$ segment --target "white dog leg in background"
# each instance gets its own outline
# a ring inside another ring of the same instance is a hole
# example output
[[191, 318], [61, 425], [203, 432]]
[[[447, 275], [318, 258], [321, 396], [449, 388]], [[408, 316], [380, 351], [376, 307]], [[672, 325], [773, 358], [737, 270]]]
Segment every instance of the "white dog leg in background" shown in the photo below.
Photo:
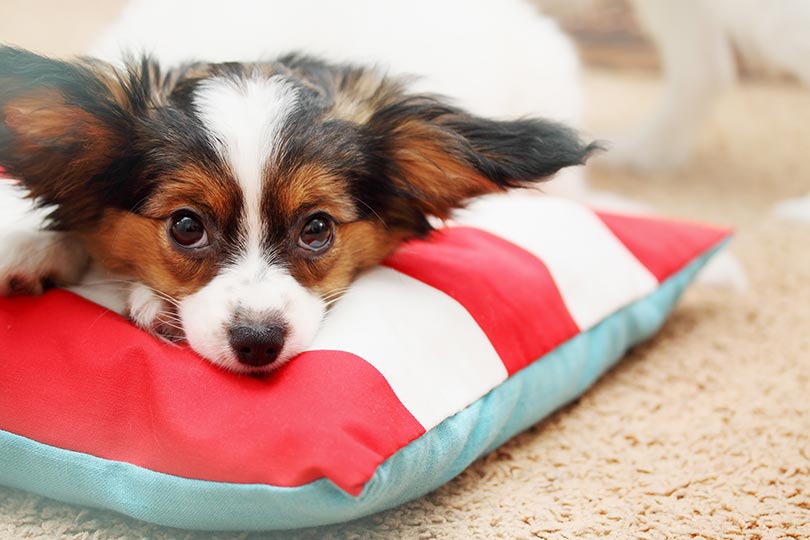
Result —
[[776, 9], [772, 0], [632, 0], [639, 23], [656, 44], [660, 57], [665, 88], [654, 113], [628, 135], [617, 139], [613, 151], [604, 157], [605, 163], [645, 170], [667, 169], [680, 164], [689, 158], [698, 137], [702, 123], [717, 97], [736, 77], [736, 63], [732, 53], [732, 44], [746, 63], [770, 71], [791, 75], [810, 86], [810, 3], [806, 0], [780, 0]]
[[749, 287], [749, 282], [746, 271], [739, 259], [733, 252], [727, 248], [713, 257], [697, 275], [696, 282], [704, 285], [727, 288], [731, 289], [739, 293], [743, 293], [747, 291]]
[[665, 87], [654, 112], [629, 134], [617, 139], [611, 150], [601, 158], [606, 164], [644, 170], [668, 169], [684, 163], [690, 156], [702, 124], [719, 93], [735, 80], [735, 65], [729, 41], [712, 8], [701, 0], [634, 0], [634, 5], [641, 25], [652, 37], [659, 51]]
[[772, 213], [774, 217], [781, 219], [796, 220], [810, 224], [810, 194], [803, 197], [796, 198], [783, 201], [774, 206]]
[[87, 268], [88, 256], [78, 240], [64, 233], [41, 230], [48, 213], [47, 209], [36, 209], [30, 200], [24, 198], [24, 191], [10, 181], [0, 179], [0, 296], [19, 293], [30, 294], [40, 294], [49, 283], [58, 284], [70, 284], [78, 282]]

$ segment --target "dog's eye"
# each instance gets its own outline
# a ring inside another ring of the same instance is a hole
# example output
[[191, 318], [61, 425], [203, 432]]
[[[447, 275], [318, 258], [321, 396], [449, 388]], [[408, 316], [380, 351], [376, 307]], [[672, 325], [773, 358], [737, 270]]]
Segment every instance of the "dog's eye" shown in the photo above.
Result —
[[207, 246], [209, 242], [207, 233], [201, 218], [192, 212], [187, 210], [183, 210], [172, 214], [169, 231], [171, 236], [176, 243], [183, 248], [192, 249], [201, 248]]
[[318, 252], [324, 250], [330, 246], [333, 238], [334, 223], [328, 216], [322, 215], [318, 215], [309, 219], [303, 227], [300, 233], [298, 242], [300, 246], [310, 251]]

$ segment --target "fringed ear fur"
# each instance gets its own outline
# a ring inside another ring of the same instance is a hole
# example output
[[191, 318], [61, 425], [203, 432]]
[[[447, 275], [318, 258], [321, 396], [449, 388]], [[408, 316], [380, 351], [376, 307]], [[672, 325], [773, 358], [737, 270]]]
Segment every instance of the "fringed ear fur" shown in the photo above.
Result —
[[558, 123], [540, 119], [524, 119], [512, 121], [495, 121], [474, 116], [431, 97], [409, 97], [379, 109], [368, 121], [367, 128], [377, 143], [376, 151], [385, 156], [378, 161], [386, 165], [385, 175], [397, 189], [402, 204], [391, 210], [402, 216], [409, 213], [401, 205], [411, 208], [409, 222], [422, 232], [428, 227], [425, 218], [415, 216], [413, 211], [446, 219], [452, 209], [462, 206], [470, 198], [510, 188], [527, 186], [547, 179], [563, 168], [584, 164], [588, 157], [600, 147], [597, 143], [584, 143], [575, 130]]

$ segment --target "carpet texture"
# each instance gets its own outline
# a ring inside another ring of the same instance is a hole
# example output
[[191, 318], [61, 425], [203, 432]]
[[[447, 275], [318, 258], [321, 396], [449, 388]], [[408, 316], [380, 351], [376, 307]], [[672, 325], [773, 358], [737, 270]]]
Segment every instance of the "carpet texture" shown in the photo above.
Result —
[[[148, 525], [112, 513], [71, 506], [0, 487], [0, 538], [48, 540], [213, 539], [371, 539], [688, 538], [810, 538], [810, 226], [776, 221], [767, 216], [772, 202], [804, 194], [810, 186], [810, 123], [810, 90], [787, 83], [747, 82], [725, 95], [706, 128], [696, 160], [678, 174], [640, 175], [593, 169], [592, 184], [651, 204], [663, 213], [731, 225], [739, 231], [732, 246], [747, 270], [751, 288], [744, 293], [693, 286], [657, 338], [638, 348], [581, 399], [506, 444], [436, 492], [399, 508], [345, 525], [276, 534], [192, 533]], [[591, 71], [586, 78], [590, 110], [589, 127], [594, 134], [625, 127], [651, 105], [659, 86], [653, 77]]]

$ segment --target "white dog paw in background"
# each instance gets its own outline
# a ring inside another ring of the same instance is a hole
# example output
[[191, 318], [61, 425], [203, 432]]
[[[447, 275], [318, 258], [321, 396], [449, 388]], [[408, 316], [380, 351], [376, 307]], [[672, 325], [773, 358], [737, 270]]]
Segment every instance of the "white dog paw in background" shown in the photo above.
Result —
[[810, 224], [810, 195], [786, 200], [775, 205], [772, 212], [773, 216], [780, 219], [794, 220]]

